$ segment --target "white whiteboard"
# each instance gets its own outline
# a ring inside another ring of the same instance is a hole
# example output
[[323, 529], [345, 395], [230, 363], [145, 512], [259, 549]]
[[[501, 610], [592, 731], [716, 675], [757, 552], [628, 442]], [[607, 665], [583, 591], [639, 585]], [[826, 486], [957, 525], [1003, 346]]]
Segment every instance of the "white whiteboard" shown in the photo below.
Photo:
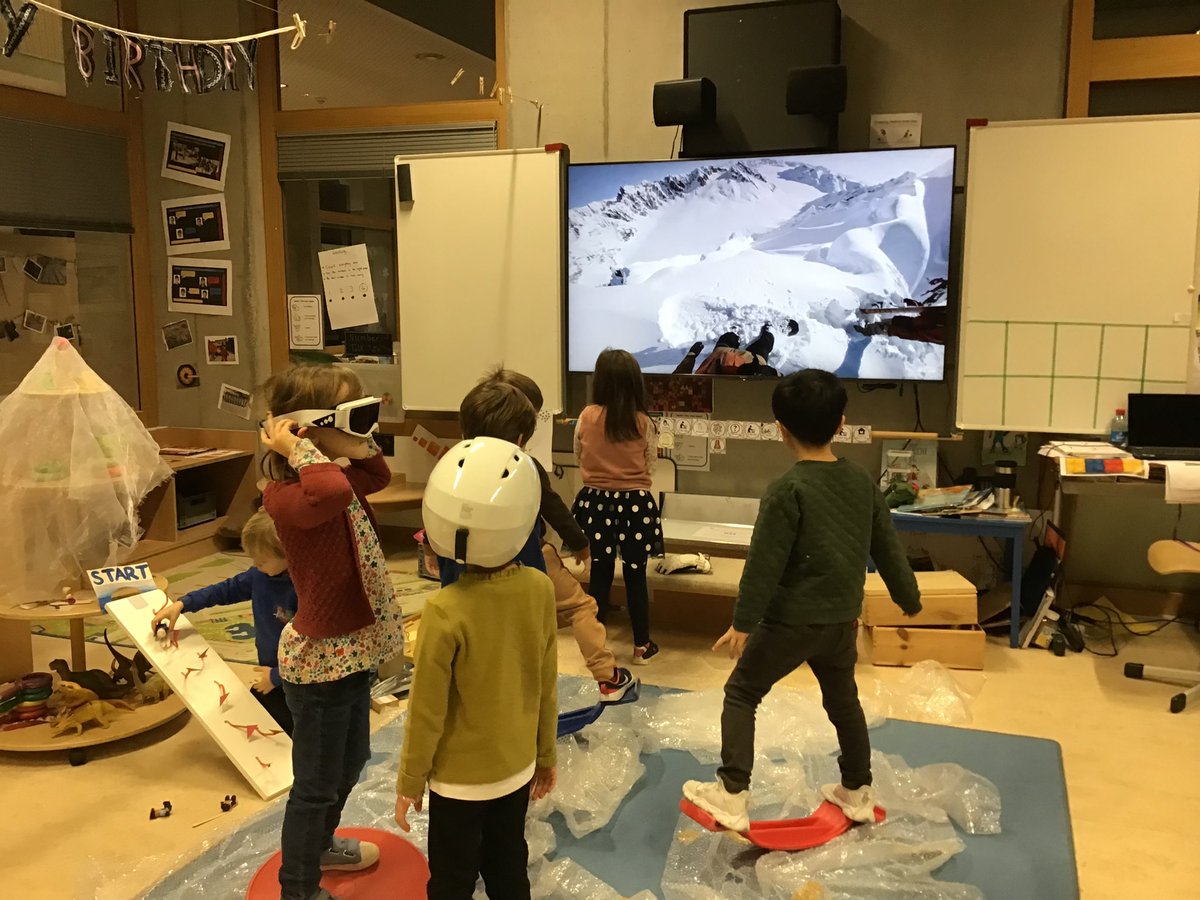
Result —
[[967, 209], [958, 376], [958, 427], [1033, 431], [1102, 432], [1130, 392], [1182, 392], [1187, 388], [1200, 264], [1200, 115], [1095, 119], [1074, 119], [992, 124], [972, 130], [968, 163]]
[[548, 413], [563, 411], [563, 260], [566, 151], [524, 150], [395, 157], [397, 165], [409, 165], [412, 203], [397, 202], [397, 224], [401, 401], [404, 410], [457, 411], [464, 394], [474, 386], [486, 369], [500, 363], [531, 376], [541, 387]]

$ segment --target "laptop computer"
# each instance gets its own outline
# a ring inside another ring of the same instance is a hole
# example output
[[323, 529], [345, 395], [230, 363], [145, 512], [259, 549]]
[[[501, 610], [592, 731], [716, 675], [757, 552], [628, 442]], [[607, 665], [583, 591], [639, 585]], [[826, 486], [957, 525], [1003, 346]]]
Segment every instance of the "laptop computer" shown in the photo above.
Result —
[[1130, 394], [1127, 408], [1128, 428], [1128, 449], [1135, 457], [1151, 460], [1200, 460], [1200, 394]]

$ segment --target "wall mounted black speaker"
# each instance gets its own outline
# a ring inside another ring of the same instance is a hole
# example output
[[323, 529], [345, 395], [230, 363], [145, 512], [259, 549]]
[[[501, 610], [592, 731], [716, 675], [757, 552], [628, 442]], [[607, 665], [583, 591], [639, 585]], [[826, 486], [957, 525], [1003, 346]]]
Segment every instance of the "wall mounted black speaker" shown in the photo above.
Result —
[[698, 77], [655, 83], [653, 91], [653, 111], [654, 121], [657, 126], [701, 125], [711, 123], [715, 117], [716, 93], [714, 82], [705, 77]]
[[847, 75], [845, 65], [828, 65], [793, 68], [787, 73], [786, 108], [788, 114], [835, 115], [844, 111], [847, 91]]

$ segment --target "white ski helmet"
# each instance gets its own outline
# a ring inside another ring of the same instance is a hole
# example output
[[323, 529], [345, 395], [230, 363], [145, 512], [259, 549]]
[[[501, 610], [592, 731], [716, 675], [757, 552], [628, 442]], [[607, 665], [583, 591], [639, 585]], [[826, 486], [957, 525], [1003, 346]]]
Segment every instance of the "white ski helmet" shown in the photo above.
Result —
[[514, 444], [496, 438], [480, 437], [461, 442], [445, 453], [432, 471], [425, 489], [422, 507], [423, 523], [432, 548], [440, 556], [453, 559], [460, 563], [488, 567], [502, 567], [517, 557], [533, 530], [540, 506], [541, 490], [539, 475], [531, 458]]

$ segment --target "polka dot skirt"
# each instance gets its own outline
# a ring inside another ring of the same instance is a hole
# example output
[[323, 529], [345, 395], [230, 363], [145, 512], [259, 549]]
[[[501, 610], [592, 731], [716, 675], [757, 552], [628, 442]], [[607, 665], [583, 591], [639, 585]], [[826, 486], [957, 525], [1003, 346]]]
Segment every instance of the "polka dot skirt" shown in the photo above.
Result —
[[659, 510], [651, 492], [642, 490], [614, 491], [585, 487], [578, 493], [571, 512], [587, 536], [593, 556], [614, 557], [618, 552], [622, 560], [631, 567], [644, 566], [649, 557], [663, 554], [663, 544]]

